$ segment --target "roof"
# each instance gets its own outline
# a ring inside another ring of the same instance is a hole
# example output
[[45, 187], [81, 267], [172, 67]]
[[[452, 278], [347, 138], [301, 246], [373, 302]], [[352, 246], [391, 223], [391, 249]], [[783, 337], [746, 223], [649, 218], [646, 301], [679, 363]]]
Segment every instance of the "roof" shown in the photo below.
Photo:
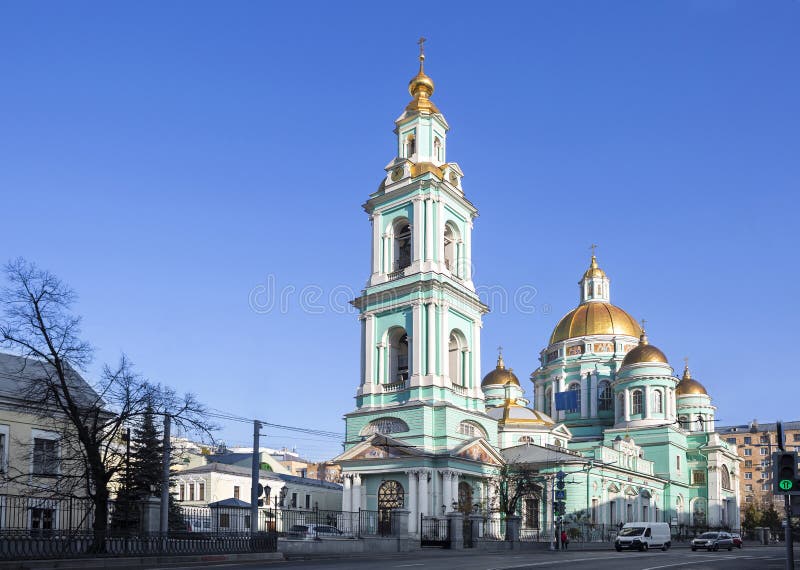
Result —
[[238, 508], [245, 508], [249, 509], [251, 505], [247, 502], [234, 498], [230, 498], [222, 500], [207, 504], [209, 508], [213, 508], [217, 507]]
[[[251, 477], [251, 469], [245, 467], [216, 462], [207, 463], [209, 464], [182, 470], [177, 475], [187, 475], [208, 473], [215, 472], [241, 476], [247, 478]], [[342, 490], [342, 485], [319, 480], [277, 473], [271, 471], [259, 470], [259, 479], [280, 480], [287, 483], [294, 483], [308, 486], [326, 488], [336, 490]]]
[[[724, 426], [718, 427], [716, 431], [721, 434], [728, 434], [768, 432], [773, 432], [777, 430], [777, 424], [773, 422], [773, 423], [754, 423], [729, 426]], [[800, 430], [800, 421], [791, 421], [787, 422], [782, 422], [782, 426], [784, 430]]]
[[557, 448], [554, 446], [543, 447], [538, 445], [528, 444], [525, 444], [503, 449], [501, 453], [506, 462], [510, 464], [528, 464], [540, 467], [552, 467], [559, 463], [572, 463], [576, 462], [583, 463], [589, 462], [587, 458], [575, 452], [571, 452], [563, 448]]
[[[0, 399], [12, 399], [17, 400], [24, 399], [26, 393], [36, 387], [35, 383], [51, 377], [54, 373], [52, 367], [41, 359], [0, 352]], [[96, 392], [76, 370], [70, 369], [68, 376], [71, 392], [76, 401], [85, 405], [104, 404]]]

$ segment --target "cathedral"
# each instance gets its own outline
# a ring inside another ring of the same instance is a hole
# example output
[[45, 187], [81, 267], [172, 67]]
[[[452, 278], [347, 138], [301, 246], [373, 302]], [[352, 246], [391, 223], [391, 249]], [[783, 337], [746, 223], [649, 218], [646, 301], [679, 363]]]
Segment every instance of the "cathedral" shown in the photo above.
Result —
[[523, 527], [551, 533], [556, 517], [611, 526], [630, 521], [663, 521], [675, 525], [739, 528], [738, 463], [736, 452], [714, 432], [715, 406], [703, 385], [692, 377], [687, 364], [679, 379], [662, 351], [650, 342], [644, 329], [629, 313], [611, 303], [611, 281], [594, 256], [579, 282], [578, 306], [559, 321], [538, 357], [538, 367], [530, 374], [532, 405], [519, 379], [498, 354], [495, 368], [482, 378], [480, 339], [483, 315], [490, 309], [479, 300], [471, 275], [473, 220], [478, 212], [465, 193], [460, 166], [447, 158], [448, 123], [433, 101], [434, 83], [424, 72], [425, 54], [420, 52], [419, 72], [409, 82], [410, 101], [395, 123], [396, 157], [386, 165], [384, 178], [363, 206], [371, 222], [371, 273], [365, 288], [352, 304], [358, 309], [361, 329], [361, 369], [354, 410], [346, 414], [346, 450], [338, 457], [344, 476], [343, 511], [372, 510], [383, 516], [399, 507], [410, 511], [409, 532], [419, 534], [421, 517], [441, 517], [452, 511], [492, 513], [497, 510], [498, 479], [505, 465], [522, 465], [535, 472], [542, 489], [519, 503]]

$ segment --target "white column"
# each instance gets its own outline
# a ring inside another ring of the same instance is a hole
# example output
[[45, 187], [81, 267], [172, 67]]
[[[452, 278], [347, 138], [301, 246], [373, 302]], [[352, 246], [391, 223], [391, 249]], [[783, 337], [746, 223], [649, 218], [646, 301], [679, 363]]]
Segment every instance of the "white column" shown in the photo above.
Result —
[[[451, 472], [451, 501], [458, 501], [459, 496], [458, 492], [459, 478], [459, 474], [456, 472]], [[453, 505], [448, 505], [449, 510]]]
[[472, 268], [471, 257], [472, 245], [471, 232], [473, 225], [471, 220], [468, 220], [465, 225], [464, 246], [464, 251], [462, 263], [462, 278], [470, 284], [472, 281]]
[[439, 263], [444, 264], [444, 238], [443, 240], [445, 223], [444, 208], [444, 202], [440, 199], [436, 200], [437, 208], [437, 220], [434, 237], [437, 250]]
[[436, 374], [436, 305], [432, 302], [427, 303], [427, 374], [432, 375]]
[[481, 345], [480, 341], [481, 331], [481, 324], [477, 321], [473, 321], [473, 337], [472, 342], [473, 346], [472, 350], [473, 366], [473, 379], [471, 385], [474, 391], [478, 391], [482, 380], [481, 371]]
[[[564, 376], [560, 376], [556, 378], [558, 392], [563, 392], [565, 387], [565, 380]], [[562, 410], [558, 412], [559, 421], [564, 421], [566, 414], [566, 410]]]
[[643, 393], [643, 415], [645, 419], [649, 419], [651, 416], [651, 411], [652, 407], [651, 400], [651, 391], [649, 385], [645, 385]]
[[354, 512], [364, 507], [361, 503], [361, 480], [360, 475], [356, 473], [352, 475], [352, 485], [351, 489], [352, 497], [352, 509]]
[[419, 506], [418, 511], [420, 515], [427, 516], [430, 514], [429, 507], [429, 494], [428, 469], [423, 469], [419, 471], [419, 482], [418, 489]]
[[552, 382], [551, 395], [551, 405], [550, 409], [551, 413], [551, 418], [557, 421], [558, 417], [558, 413], [556, 411], [555, 395], [558, 390], [558, 384], [555, 378]]
[[590, 417], [594, 418], [597, 417], [598, 411], [598, 379], [596, 374], [591, 374], [590, 379], [591, 384], [590, 393]]
[[588, 418], [589, 401], [589, 395], [588, 384], [589, 380], [587, 376], [581, 374], [580, 381], [581, 404], [580, 408], [581, 418]]
[[450, 512], [452, 509], [452, 471], [445, 470], [441, 471], [442, 483], [442, 504], [446, 506], [445, 512]]
[[450, 373], [449, 368], [449, 329], [448, 314], [449, 310], [447, 305], [443, 303], [439, 305], [441, 322], [440, 331], [440, 342], [441, 350], [440, 348], [441, 359], [440, 368], [444, 377], [449, 377]]
[[372, 237], [372, 273], [375, 274], [380, 272], [381, 255], [382, 249], [381, 232], [382, 218], [381, 214], [374, 214], [371, 218], [373, 228]]
[[429, 198], [424, 201], [425, 207], [425, 260], [433, 260], [433, 235], [434, 231], [433, 218], [433, 203], [431, 198]]
[[455, 261], [454, 274], [459, 278], [464, 278], [463, 265], [463, 255], [464, 247], [463, 240], [459, 239], [456, 243], [456, 257]]
[[414, 469], [406, 472], [408, 479], [408, 494], [406, 507], [409, 511], [409, 533], [416, 533], [419, 515], [418, 514], [418, 498], [417, 473]]
[[378, 384], [385, 384], [385, 359], [384, 355], [385, 351], [385, 345], [382, 343], [378, 343]]
[[625, 421], [628, 422], [630, 421], [630, 391], [627, 387], [624, 390], [624, 407], [623, 412]]
[[544, 386], [540, 384], [535, 386], [534, 395], [534, 409], [544, 412], [543, 400], [544, 396]]
[[383, 256], [382, 257], [382, 272], [386, 273], [392, 271], [391, 265], [390, 246], [391, 241], [388, 233], [383, 234], [382, 245]]
[[419, 376], [422, 371], [422, 341], [423, 337], [422, 332], [422, 306], [420, 301], [414, 301], [412, 305], [412, 337], [410, 345], [412, 360], [412, 368], [410, 376]]
[[344, 512], [352, 512], [351, 477], [349, 473], [344, 475], [343, 485], [342, 508]]
[[372, 384], [374, 381], [374, 356], [376, 348], [375, 337], [375, 319], [373, 314], [365, 314], [365, 353], [364, 357], [365, 375], [365, 384]]
[[422, 246], [425, 234], [423, 219], [423, 204], [421, 198], [415, 198], [413, 202], [412, 237], [412, 248], [413, 262], [417, 262], [421, 260], [422, 256]]
[[551, 532], [553, 523], [552, 519], [553, 505], [553, 477], [547, 477], [545, 485], [545, 497], [543, 502], [542, 500], [543, 522], [543, 530], [547, 533]]

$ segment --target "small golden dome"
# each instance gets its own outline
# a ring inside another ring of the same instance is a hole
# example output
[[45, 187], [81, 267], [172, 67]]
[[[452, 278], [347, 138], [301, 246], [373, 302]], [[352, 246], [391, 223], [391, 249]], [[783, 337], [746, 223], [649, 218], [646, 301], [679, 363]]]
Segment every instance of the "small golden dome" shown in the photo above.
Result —
[[626, 354], [625, 358], [623, 359], [622, 366], [640, 363], [654, 362], [659, 363], [668, 363], [667, 358], [661, 350], [654, 346], [650, 345], [646, 334], [643, 329], [640, 338], [639, 345]]
[[438, 109], [430, 99], [434, 91], [434, 83], [432, 79], [424, 73], [424, 62], [425, 58], [424, 51], [424, 38], [420, 39], [420, 53], [419, 57], [420, 65], [418, 74], [411, 79], [409, 83], [409, 92], [414, 99], [406, 106], [406, 111], [416, 111], [424, 113], [439, 113]]
[[519, 405], [514, 399], [507, 399], [502, 405], [491, 407], [487, 409], [487, 414], [498, 421], [501, 425], [506, 426], [510, 424], [519, 424], [547, 426], [551, 426], [555, 423], [550, 417], [543, 413], [524, 406]]
[[519, 380], [518, 379], [511, 369], [505, 369], [502, 353], [499, 353], [496, 368], [485, 376], [482, 381], [481, 386], [494, 385], [501, 385], [512, 384], [520, 386]]
[[583, 279], [591, 278], [596, 277], [606, 278], [607, 277], [604, 271], [599, 267], [597, 263], [596, 257], [593, 253], [591, 260], [590, 266], [584, 274]]
[[676, 385], [676, 396], [685, 395], [707, 395], [708, 393], [702, 384], [696, 380], [692, 378], [687, 361], [681, 381]]
[[598, 301], [591, 301], [580, 305], [565, 315], [556, 326], [550, 338], [550, 344], [573, 338], [591, 335], [625, 335], [635, 337], [641, 335], [641, 329], [635, 319], [622, 309], [606, 302]]

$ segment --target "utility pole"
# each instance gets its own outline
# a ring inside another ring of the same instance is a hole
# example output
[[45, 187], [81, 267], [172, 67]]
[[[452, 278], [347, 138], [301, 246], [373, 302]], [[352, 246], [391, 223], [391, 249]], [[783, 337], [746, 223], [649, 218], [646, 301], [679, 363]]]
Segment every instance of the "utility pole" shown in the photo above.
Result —
[[255, 536], [258, 531], [258, 501], [259, 493], [258, 489], [259, 483], [260, 461], [260, 454], [259, 450], [260, 444], [260, 432], [261, 424], [258, 420], [254, 420], [253, 433], [252, 473], [251, 474], [251, 503], [250, 528], [251, 536]]
[[170, 428], [171, 418], [169, 414], [164, 414], [163, 444], [162, 481], [161, 492], [160, 515], [160, 531], [163, 537], [168, 536], [169, 493], [170, 465], [171, 461], [170, 456]]
[[[787, 491], [784, 495], [785, 520], [784, 537], [786, 545], [786, 559], [785, 570], [794, 570], [794, 563], [792, 535], [791, 518], [792, 509], [791, 508], [791, 497]], [[782, 424], [779, 420], [777, 423], [777, 443], [780, 451], [785, 452], [784, 441], [784, 436]], [[794, 469], [796, 472], [797, 468], [795, 463]]]

